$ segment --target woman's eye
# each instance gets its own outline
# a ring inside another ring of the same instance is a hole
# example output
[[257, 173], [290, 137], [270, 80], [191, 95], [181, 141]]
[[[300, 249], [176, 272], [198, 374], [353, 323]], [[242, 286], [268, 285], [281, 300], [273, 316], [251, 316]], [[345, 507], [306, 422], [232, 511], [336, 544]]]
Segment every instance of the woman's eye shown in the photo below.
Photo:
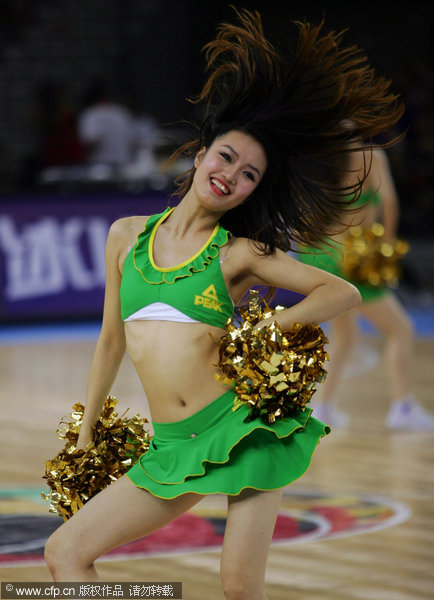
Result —
[[226, 161], [231, 162], [232, 160], [230, 154], [229, 154], [225, 152], [220, 152], [220, 154]]
[[254, 182], [255, 180], [255, 178], [253, 174], [249, 171], [244, 171], [243, 174], [249, 179]]

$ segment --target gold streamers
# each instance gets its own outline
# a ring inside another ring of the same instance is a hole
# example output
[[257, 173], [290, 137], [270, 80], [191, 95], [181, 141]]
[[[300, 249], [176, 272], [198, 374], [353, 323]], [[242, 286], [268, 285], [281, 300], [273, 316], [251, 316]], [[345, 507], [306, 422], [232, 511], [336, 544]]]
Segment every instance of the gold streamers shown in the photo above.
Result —
[[410, 248], [406, 241], [399, 239], [392, 244], [384, 241], [384, 227], [379, 223], [374, 223], [370, 228], [354, 227], [350, 228], [345, 243], [342, 267], [344, 276], [353, 281], [367, 284], [377, 288], [385, 286], [396, 287], [401, 275], [400, 261]]
[[58, 438], [66, 440], [65, 447], [51, 460], [46, 461], [44, 477], [51, 491], [47, 494], [42, 493], [43, 499], [50, 503], [49, 512], [56, 513], [66, 521], [94, 495], [126, 472], [149, 447], [149, 434], [143, 429], [147, 420], [136, 415], [130, 418], [121, 417], [114, 411], [118, 400], [110, 395], [105, 402], [103, 410], [94, 427], [93, 441], [85, 449], [77, 450], [76, 445], [85, 407], [79, 403], [75, 404], [70, 415], [71, 421], [61, 421], [57, 430]]
[[245, 420], [251, 420], [259, 416], [268, 424], [274, 423], [277, 419], [292, 415], [298, 410], [303, 410], [314, 392], [316, 383], [324, 380], [326, 373], [323, 364], [328, 358], [323, 346], [328, 341], [319, 325], [294, 324], [290, 331], [283, 333], [276, 321], [259, 329], [254, 326], [284, 308], [279, 306], [273, 311], [266, 304], [263, 312], [260, 304], [258, 292], [254, 290], [250, 294], [249, 307], [240, 308], [241, 324], [237, 327], [232, 318], [226, 325], [227, 335], [219, 339], [219, 365], [221, 372], [216, 374], [216, 379], [227, 384], [235, 384], [234, 390], [237, 395], [234, 410], [242, 403], [248, 404], [250, 408], [249, 416]]

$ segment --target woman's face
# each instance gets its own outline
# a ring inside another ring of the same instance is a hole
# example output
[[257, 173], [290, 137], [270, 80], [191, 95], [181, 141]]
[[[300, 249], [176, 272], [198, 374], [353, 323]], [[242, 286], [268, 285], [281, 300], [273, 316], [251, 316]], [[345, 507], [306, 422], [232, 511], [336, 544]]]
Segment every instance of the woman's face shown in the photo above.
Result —
[[195, 161], [196, 170], [192, 187], [198, 198], [211, 210], [215, 210], [223, 213], [243, 203], [255, 189], [261, 181], [267, 167], [267, 159], [263, 148], [260, 143], [250, 136], [237, 130], [233, 130], [217, 138], [208, 149], [202, 148], [197, 155]]

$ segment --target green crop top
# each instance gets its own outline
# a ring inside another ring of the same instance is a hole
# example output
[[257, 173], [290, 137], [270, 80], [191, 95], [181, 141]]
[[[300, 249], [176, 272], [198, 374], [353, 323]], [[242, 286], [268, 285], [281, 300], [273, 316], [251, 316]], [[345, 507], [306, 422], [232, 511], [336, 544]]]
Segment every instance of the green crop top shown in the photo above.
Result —
[[157, 229], [173, 210], [169, 208], [162, 213], [149, 217], [144, 230], [138, 237], [137, 242], [125, 259], [120, 290], [121, 312], [123, 321], [142, 320], [162, 320], [183, 322], [204, 323], [222, 328], [233, 314], [234, 306], [225, 285], [219, 260], [220, 248], [226, 244], [231, 234], [218, 224], [206, 243], [194, 257], [177, 266], [169, 268], [160, 268], [153, 261], [153, 243]]

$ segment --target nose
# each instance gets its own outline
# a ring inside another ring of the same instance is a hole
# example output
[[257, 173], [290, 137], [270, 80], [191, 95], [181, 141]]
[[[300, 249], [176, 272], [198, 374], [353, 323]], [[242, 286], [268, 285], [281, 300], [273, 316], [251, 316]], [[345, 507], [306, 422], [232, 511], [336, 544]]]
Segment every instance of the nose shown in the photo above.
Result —
[[235, 184], [236, 182], [236, 168], [232, 166], [228, 166], [224, 173], [225, 177], [228, 182], [228, 183]]

